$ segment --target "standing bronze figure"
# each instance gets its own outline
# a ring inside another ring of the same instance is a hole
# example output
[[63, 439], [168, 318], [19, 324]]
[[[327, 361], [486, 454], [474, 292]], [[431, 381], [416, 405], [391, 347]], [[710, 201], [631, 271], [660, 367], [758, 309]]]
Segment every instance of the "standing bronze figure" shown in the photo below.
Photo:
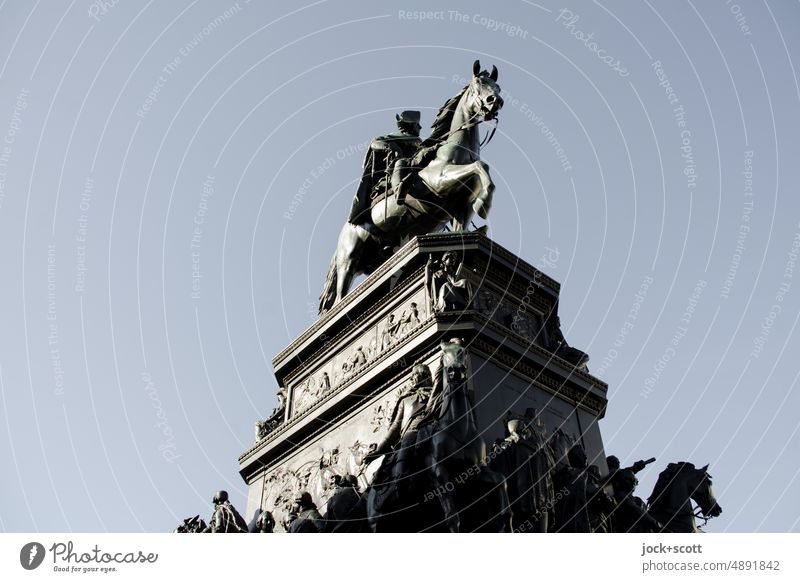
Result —
[[494, 469], [505, 475], [509, 498], [514, 516], [514, 527], [519, 530], [541, 533], [548, 532], [549, 514], [555, 500], [553, 480], [551, 473], [555, 464], [552, 453], [548, 445], [544, 427], [537, 412], [529, 407], [523, 416], [509, 414], [506, 418], [507, 437], [495, 445], [495, 455], [490, 465]]
[[[354, 276], [360, 273], [370, 273], [379, 266], [404, 237], [431, 233], [451, 222], [454, 230], [466, 230], [475, 212], [483, 219], [488, 216], [495, 187], [489, 174], [489, 166], [480, 159], [479, 125], [482, 121], [495, 119], [503, 103], [497, 83], [498, 74], [495, 66], [491, 72], [481, 71], [479, 61], [474, 62], [471, 82], [443, 105], [433, 123], [431, 136], [418, 146], [417, 138], [414, 134], [414, 116], [408, 111], [398, 118], [401, 133], [379, 138], [367, 154], [364, 172], [348, 221], [341, 230], [337, 245], [320, 299], [319, 312], [324, 313], [344, 297], [348, 292]], [[376, 161], [377, 153], [385, 150], [390, 154], [379, 165]]]
[[210, 521], [203, 533], [248, 533], [248, 524], [241, 515], [233, 506], [230, 502], [226, 491], [217, 491], [213, 498], [214, 512]]

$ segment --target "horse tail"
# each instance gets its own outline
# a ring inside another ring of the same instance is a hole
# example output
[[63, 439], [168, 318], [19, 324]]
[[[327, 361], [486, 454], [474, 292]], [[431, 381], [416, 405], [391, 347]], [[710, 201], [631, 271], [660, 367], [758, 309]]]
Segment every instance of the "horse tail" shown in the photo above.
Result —
[[337, 255], [334, 253], [322, 292], [320, 297], [319, 310], [320, 315], [324, 313], [333, 306], [336, 297], [337, 277]]

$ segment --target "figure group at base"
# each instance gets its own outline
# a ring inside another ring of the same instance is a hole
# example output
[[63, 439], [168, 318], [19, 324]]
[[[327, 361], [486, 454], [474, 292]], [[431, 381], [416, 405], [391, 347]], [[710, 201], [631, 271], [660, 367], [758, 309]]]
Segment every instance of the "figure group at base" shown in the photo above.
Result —
[[[707, 467], [698, 468], [688, 462], [672, 463], [663, 471], [646, 503], [636, 495], [637, 475], [656, 459], [652, 458], [623, 468], [615, 456], [606, 457], [608, 471], [604, 476], [598, 466], [590, 464], [581, 442], [558, 428], [550, 432], [537, 411], [529, 408], [522, 414], [509, 413], [505, 419], [506, 437], [496, 441], [488, 449], [476, 420], [474, 403], [468, 380], [467, 351], [463, 339], [455, 338], [442, 342], [435, 372], [423, 363], [412, 366], [408, 384], [394, 405], [387, 433], [363, 458], [361, 473], [370, 465], [374, 476], [368, 487], [360, 487], [357, 474], [335, 475], [335, 490], [321, 513], [308, 491], [298, 491], [291, 509], [280, 524], [288, 533], [347, 532], [544, 532], [600, 533], [623, 532], [697, 532], [695, 503], [706, 520], [722, 513], [714, 496]], [[207, 527], [199, 516], [185, 520], [176, 532], [234, 533], [249, 532], [272, 533], [277, 523], [270, 510], [261, 511], [249, 526], [228, 500], [228, 494], [221, 490], [214, 497], [214, 512]]]

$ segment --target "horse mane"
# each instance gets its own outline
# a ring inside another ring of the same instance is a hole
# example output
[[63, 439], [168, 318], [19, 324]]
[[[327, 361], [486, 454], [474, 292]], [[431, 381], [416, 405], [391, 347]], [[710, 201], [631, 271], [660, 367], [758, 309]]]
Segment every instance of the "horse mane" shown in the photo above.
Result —
[[431, 126], [432, 132], [425, 141], [425, 145], [434, 145], [444, 140], [449, 129], [458, 104], [464, 94], [470, 86], [468, 83], [458, 94], [446, 101], [439, 111]]
[[647, 501], [648, 505], [653, 505], [662, 496], [672, 483], [675, 477], [685, 469], [695, 469], [694, 464], [687, 462], [681, 462], [677, 463], [670, 463], [665, 470], [661, 472], [654, 487], [653, 491]]

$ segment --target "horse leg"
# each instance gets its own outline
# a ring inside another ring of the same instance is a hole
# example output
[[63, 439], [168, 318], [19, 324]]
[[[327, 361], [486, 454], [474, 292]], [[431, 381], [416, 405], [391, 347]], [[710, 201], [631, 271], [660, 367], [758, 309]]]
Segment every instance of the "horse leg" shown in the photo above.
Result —
[[539, 519], [533, 520], [533, 533], [547, 533], [548, 529], [548, 525], [549, 517], [548, 511], [541, 511]]
[[336, 258], [336, 268], [337, 272], [336, 287], [336, 294], [335, 303], [338, 303], [348, 292], [357, 270], [363, 248], [363, 244], [368, 234], [364, 229], [356, 225], [350, 223], [346, 223], [341, 231], [337, 247]]
[[513, 531], [512, 524], [512, 511], [504, 476], [500, 473], [485, 467], [481, 473], [481, 479], [486, 487], [491, 493], [486, 496], [490, 510], [496, 510], [496, 514], [486, 521], [487, 525], [491, 525], [496, 528], [496, 532], [501, 533]]
[[[433, 466], [435, 481], [437, 485], [436, 491], [440, 493], [438, 497], [444, 513], [447, 526], [450, 533], [458, 533], [460, 530], [460, 522], [454, 498], [451, 494], [454, 485], [450, 478], [449, 473], [442, 462], [435, 462]], [[450, 491], [447, 490], [450, 486]]]
[[466, 230], [475, 212], [482, 218], [487, 218], [491, 205], [492, 197], [495, 187], [489, 174], [489, 166], [481, 160], [468, 164], [459, 164], [433, 163], [420, 172], [419, 176], [430, 190], [438, 196], [443, 198], [457, 190], [470, 189], [471, 193], [466, 204], [453, 215], [454, 230]]
[[491, 208], [492, 199], [495, 188], [494, 184], [489, 173], [489, 166], [484, 162], [478, 161], [474, 163], [481, 186], [478, 190], [472, 203], [473, 210], [483, 219], [487, 218]]

